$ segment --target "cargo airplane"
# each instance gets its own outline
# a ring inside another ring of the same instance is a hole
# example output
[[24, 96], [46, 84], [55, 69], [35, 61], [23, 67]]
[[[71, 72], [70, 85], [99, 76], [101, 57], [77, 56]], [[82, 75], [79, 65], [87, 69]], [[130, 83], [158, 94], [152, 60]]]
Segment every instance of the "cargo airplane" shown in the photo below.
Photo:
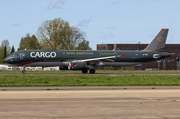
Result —
[[86, 50], [23, 50], [15, 52], [8, 57], [4, 59], [4, 62], [10, 65], [20, 66], [24, 66], [22, 73], [24, 74], [26, 73], [25, 68], [27, 66], [38, 66], [47, 67], [58, 66], [63, 70], [82, 70], [82, 73], [87, 73], [88, 71], [92, 74], [96, 73], [94, 67], [103, 66], [127, 66], [140, 64], [151, 61], [158, 60], [168, 57], [169, 57], [174, 53], [169, 53], [163, 52], [164, 50], [166, 40], [168, 32], [168, 29], [161, 29], [160, 31], [150, 44], [143, 50], [139, 51], [111, 50], [100, 50], [96, 51]]

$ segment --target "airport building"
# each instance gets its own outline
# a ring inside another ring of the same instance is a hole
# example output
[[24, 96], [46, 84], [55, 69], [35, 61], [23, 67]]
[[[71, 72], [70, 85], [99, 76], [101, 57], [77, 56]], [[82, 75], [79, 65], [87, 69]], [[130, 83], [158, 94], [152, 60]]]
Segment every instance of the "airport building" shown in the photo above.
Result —
[[[131, 66], [131, 70], [134, 69], [139, 70], [143, 70], [141, 69], [146, 70], [180, 70], [180, 65], [179, 61], [180, 55], [180, 44], [166, 44], [165, 47], [164, 52], [173, 53], [175, 53], [176, 54], [172, 56], [158, 61], [149, 62], [139, 65], [134, 66], [133, 69]], [[97, 44], [97, 50], [134, 50], [138, 51], [142, 50], [146, 48], [148, 44], [143, 44], [137, 43], [139, 44]], [[128, 68], [127, 66], [126, 69]]]

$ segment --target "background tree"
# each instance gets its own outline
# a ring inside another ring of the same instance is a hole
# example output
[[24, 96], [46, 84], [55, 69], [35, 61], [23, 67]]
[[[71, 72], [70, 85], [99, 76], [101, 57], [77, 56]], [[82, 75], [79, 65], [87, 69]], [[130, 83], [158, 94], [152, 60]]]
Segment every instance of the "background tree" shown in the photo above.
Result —
[[41, 47], [38, 40], [35, 35], [30, 36], [30, 34], [25, 35], [27, 36], [21, 38], [20, 44], [18, 50], [23, 50], [28, 49], [26, 50], [33, 49], [41, 49]]
[[11, 49], [11, 55], [14, 51], [15, 53], [14, 45], [13, 45]]
[[91, 50], [93, 49], [89, 47], [89, 41], [84, 40], [80, 43], [79, 44], [77, 48], [79, 50]]
[[81, 31], [79, 30], [81, 29], [75, 28], [72, 27], [72, 31], [73, 31], [70, 37], [69, 43], [68, 41], [66, 44], [66, 48], [65, 49], [72, 50], [79, 49], [77, 48], [79, 44], [83, 42], [85, 39], [85, 33]]
[[68, 22], [61, 19], [62, 18], [57, 18], [57, 19], [46, 21], [44, 21], [38, 29], [37, 34], [38, 38], [43, 49], [56, 50], [62, 49], [65, 50], [76, 49], [76, 48], [80, 42], [84, 39], [84, 33], [80, 32], [79, 29], [72, 27], [71, 28]]
[[7, 49], [5, 45], [4, 50], [4, 60], [7, 56]]
[[3, 47], [0, 46], [0, 63], [3, 63], [4, 57], [4, 51]]
[[9, 45], [9, 41], [7, 40], [3, 40], [1, 44], [1, 46], [3, 49], [4, 50], [5, 45], [6, 47], [7, 56], [11, 55], [10, 54], [11, 48]]

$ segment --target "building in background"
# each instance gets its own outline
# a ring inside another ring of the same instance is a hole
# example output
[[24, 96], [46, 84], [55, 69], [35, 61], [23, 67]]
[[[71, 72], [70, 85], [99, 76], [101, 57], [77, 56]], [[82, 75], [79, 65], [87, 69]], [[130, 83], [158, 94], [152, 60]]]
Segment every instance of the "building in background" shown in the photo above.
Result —
[[[139, 70], [137, 69], [154, 70], [180, 70], [180, 65], [179, 61], [180, 55], [180, 44], [166, 44], [165, 47], [164, 52], [173, 53], [175, 53], [176, 54], [172, 56], [161, 60], [155, 61], [150, 62], [139, 65], [137, 65], [133, 68]], [[146, 48], [148, 44], [143, 44], [137, 43], [139, 44], [97, 44], [97, 50], [139, 50], [139, 51], [144, 49]]]

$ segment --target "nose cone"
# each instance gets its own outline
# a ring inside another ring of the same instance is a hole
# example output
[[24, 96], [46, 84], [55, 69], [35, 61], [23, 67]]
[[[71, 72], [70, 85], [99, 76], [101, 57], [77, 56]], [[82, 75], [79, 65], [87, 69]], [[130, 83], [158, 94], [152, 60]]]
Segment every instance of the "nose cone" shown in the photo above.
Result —
[[5, 58], [4, 61], [4, 63], [9, 63], [9, 59], [7, 58]]

